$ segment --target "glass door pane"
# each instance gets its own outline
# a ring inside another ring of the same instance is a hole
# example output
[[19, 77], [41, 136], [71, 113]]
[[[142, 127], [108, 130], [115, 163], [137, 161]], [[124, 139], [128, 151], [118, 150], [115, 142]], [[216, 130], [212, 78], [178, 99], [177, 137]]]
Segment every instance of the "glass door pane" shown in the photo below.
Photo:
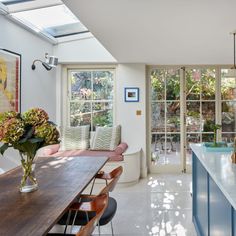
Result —
[[233, 142], [235, 136], [236, 128], [236, 118], [235, 120], [236, 114], [236, 77], [228, 75], [231, 70], [222, 69], [221, 72], [221, 112], [222, 132], [222, 141], [231, 142]]
[[215, 69], [187, 69], [185, 77], [186, 79], [186, 128], [187, 126], [186, 133], [187, 148], [186, 156], [187, 164], [191, 164], [191, 160], [192, 154], [189, 145], [191, 143], [196, 143], [201, 142], [212, 141], [213, 135], [212, 124], [215, 124], [215, 117], [216, 95], [215, 97], [216, 89], [216, 73]]
[[152, 137], [151, 144], [152, 153], [151, 162], [154, 165], [162, 166], [171, 165], [181, 165], [180, 154], [180, 75], [179, 70], [169, 69], [154, 69], [151, 73], [151, 87], [152, 93], [151, 98], [152, 102], [151, 109], [152, 118], [151, 123], [151, 133]]
[[187, 110], [186, 123], [187, 132], [191, 133], [192, 132], [199, 132], [201, 131], [201, 127], [200, 110], [200, 101], [188, 101], [186, 105]]

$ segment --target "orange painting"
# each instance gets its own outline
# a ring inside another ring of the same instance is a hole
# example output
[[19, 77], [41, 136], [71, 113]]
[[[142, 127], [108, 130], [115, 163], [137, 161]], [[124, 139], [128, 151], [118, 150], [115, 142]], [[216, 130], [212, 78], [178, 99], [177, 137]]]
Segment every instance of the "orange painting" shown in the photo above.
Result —
[[21, 112], [20, 111], [20, 74], [21, 58], [20, 54], [15, 53], [7, 50], [1, 49], [0, 50], [0, 112], [11, 111]]

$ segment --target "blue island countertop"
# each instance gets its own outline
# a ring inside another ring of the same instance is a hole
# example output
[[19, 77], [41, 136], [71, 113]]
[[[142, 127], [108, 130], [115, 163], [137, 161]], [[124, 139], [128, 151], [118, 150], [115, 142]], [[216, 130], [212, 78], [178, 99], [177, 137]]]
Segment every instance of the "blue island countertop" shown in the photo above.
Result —
[[190, 147], [204, 167], [220, 189], [227, 199], [231, 204], [236, 211], [236, 164], [231, 163], [231, 156], [232, 152], [206, 152], [205, 147], [201, 144], [190, 144]]

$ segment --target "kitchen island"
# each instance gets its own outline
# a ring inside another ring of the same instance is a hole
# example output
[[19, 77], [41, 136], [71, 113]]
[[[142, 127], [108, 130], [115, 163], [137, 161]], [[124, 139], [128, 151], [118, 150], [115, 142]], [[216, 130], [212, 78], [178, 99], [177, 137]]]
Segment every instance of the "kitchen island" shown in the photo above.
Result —
[[191, 144], [191, 148], [193, 152], [192, 158], [193, 164], [193, 172], [192, 176], [193, 186], [193, 220], [198, 236], [236, 236], [236, 164], [231, 163], [231, 152], [208, 152], [202, 144]]

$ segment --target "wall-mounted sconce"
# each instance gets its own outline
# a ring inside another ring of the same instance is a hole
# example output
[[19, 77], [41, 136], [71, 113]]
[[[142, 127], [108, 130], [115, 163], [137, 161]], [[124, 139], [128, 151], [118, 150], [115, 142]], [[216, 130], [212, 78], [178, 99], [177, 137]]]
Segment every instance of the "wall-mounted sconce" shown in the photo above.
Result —
[[35, 63], [37, 62], [41, 62], [41, 63], [45, 68], [45, 69], [49, 71], [50, 70], [54, 67], [56, 67], [58, 63], [58, 58], [54, 56], [49, 56], [47, 52], [45, 55], [45, 59], [46, 59], [44, 63], [42, 60], [38, 59], [34, 60], [31, 67], [33, 71], [34, 70], [36, 69]]

